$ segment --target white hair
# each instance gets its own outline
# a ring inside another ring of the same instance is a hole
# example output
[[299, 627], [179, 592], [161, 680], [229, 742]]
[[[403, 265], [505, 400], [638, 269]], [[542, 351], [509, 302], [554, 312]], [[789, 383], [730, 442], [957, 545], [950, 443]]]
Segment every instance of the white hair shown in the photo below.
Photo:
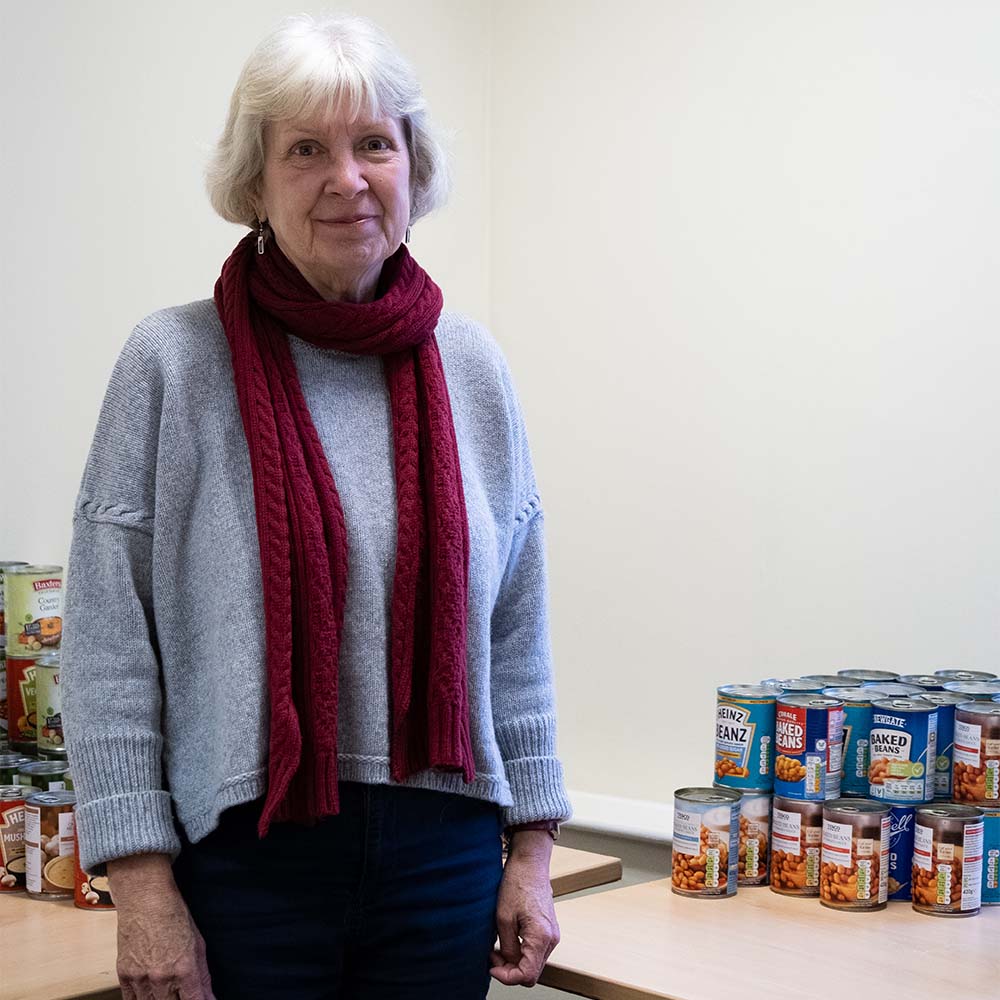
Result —
[[413, 69], [384, 32], [368, 19], [349, 15], [300, 15], [289, 17], [250, 54], [233, 91], [225, 128], [213, 151], [206, 172], [206, 186], [213, 209], [225, 220], [255, 228], [257, 221], [254, 198], [258, 193], [264, 165], [264, 132], [268, 123], [332, 110], [344, 100], [353, 120], [364, 112], [372, 118], [387, 116], [401, 120], [410, 160], [410, 220], [411, 224], [445, 203], [452, 184], [446, 154], [437, 133], [428, 120], [425, 100]]

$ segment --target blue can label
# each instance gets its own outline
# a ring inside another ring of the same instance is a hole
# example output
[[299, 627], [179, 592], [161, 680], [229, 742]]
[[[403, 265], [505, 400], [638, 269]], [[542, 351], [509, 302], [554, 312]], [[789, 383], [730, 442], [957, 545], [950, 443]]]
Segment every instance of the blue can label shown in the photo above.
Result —
[[955, 712], [955, 705], [938, 705], [935, 784], [934, 798], [951, 801], [952, 796], [952, 784]]
[[989, 809], [985, 811], [984, 824], [983, 872], [982, 887], [982, 905], [1000, 905], [1000, 810]]
[[[797, 799], [820, 800], [837, 798], [840, 794], [843, 742], [843, 703], [813, 707], [804, 704], [786, 703], [781, 699], [776, 707], [776, 752], [774, 789], [776, 795]], [[819, 702], [833, 700], [817, 698]]]
[[873, 713], [870, 741], [869, 793], [871, 797], [901, 804], [930, 802], [934, 798], [936, 767], [936, 735], [937, 711], [911, 711], [895, 710], [875, 705]]
[[841, 794], [850, 795], [869, 796], [869, 741], [873, 712], [871, 703], [859, 703], [845, 702], [844, 711], [844, 747]]
[[890, 813], [889, 900], [911, 900], [911, 895], [915, 814], [915, 806], [892, 805]]
[[773, 786], [773, 746], [775, 723], [775, 696], [750, 697], [738, 691], [740, 686], [719, 689], [716, 718], [715, 761], [715, 779], [718, 784], [734, 788], [769, 792]]

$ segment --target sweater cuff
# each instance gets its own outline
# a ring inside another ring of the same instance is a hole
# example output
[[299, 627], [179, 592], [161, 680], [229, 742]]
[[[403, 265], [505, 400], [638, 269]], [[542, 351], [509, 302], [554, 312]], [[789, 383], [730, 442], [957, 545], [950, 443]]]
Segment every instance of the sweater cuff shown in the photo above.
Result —
[[565, 792], [561, 761], [554, 757], [537, 757], [508, 761], [505, 766], [514, 804], [502, 810], [504, 827], [545, 819], [554, 819], [563, 824], [572, 816], [572, 808]]

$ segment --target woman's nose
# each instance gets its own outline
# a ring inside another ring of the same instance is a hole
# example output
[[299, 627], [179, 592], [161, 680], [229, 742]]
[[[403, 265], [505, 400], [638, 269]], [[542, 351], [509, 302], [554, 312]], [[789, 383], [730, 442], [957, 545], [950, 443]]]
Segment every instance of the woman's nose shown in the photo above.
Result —
[[350, 199], [367, 187], [367, 183], [363, 176], [362, 166], [353, 155], [346, 155], [331, 158], [327, 177], [325, 182], [324, 193], [337, 194], [345, 198]]

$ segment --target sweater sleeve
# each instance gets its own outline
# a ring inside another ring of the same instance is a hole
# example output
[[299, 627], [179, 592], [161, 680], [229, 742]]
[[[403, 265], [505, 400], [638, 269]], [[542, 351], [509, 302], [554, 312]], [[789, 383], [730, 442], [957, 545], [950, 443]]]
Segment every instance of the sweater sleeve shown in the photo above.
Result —
[[514, 531], [508, 558], [491, 619], [491, 685], [495, 732], [515, 804], [504, 809], [504, 826], [544, 819], [567, 820], [573, 812], [564, 786], [563, 769], [556, 750], [556, 716], [548, 608], [548, 586], [543, 513], [535, 479], [520, 407], [509, 373], [505, 373], [517, 495], [522, 498], [514, 514]]
[[161, 688], [152, 593], [153, 513], [155, 506], [155, 477], [162, 411], [162, 379], [139, 327], [118, 359], [107, 390], [75, 507], [67, 580], [62, 672], [65, 736], [77, 800], [77, 826], [82, 866], [92, 871], [112, 859], [142, 853], [178, 854], [180, 844], [173, 820], [171, 799], [162, 782]]

